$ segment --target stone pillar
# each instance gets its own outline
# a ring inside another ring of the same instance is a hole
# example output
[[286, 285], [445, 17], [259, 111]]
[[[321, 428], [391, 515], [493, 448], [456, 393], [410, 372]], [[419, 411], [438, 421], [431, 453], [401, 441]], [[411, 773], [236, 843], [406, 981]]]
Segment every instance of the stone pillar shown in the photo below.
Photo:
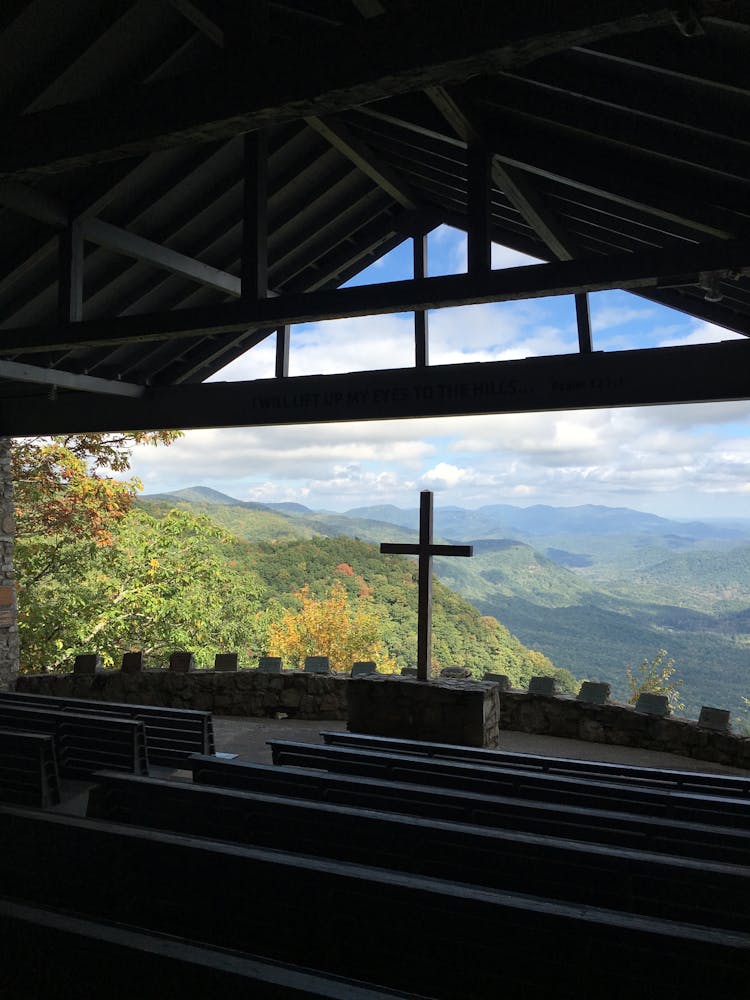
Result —
[[19, 643], [15, 584], [13, 570], [13, 546], [15, 531], [13, 500], [13, 486], [10, 464], [10, 451], [11, 439], [7, 437], [0, 437], [0, 690], [10, 687], [14, 687], [19, 665]]

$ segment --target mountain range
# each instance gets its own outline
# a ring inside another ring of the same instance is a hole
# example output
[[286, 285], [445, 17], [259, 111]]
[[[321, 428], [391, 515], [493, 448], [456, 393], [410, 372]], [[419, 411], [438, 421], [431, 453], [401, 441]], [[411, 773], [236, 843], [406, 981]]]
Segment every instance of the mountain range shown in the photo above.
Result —
[[[738, 720], [744, 717], [744, 697], [750, 697], [750, 521], [679, 521], [629, 509], [598, 506], [557, 507], [540, 505], [526, 507], [498, 504], [471, 510], [452, 506], [435, 508], [435, 536], [438, 541], [472, 543], [473, 559], [436, 559], [432, 565], [439, 579], [486, 615], [494, 616], [527, 646], [540, 651], [579, 678], [610, 681], [615, 696], [626, 697], [625, 670], [667, 648], [684, 683], [680, 693], [688, 716], [695, 717], [703, 704], [729, 708]], [[166, 494], [147, 495], [140, 501], [153, 508], [183, 507], [208, 516], [236, 536], [252, 543], [324, 537], [353, 537], [365, 542], [417, 540], [418, 510], [386, 505], [353, 508], [343, 513], [313, 510], [299, 503], [249, 503], [201, 486]]]

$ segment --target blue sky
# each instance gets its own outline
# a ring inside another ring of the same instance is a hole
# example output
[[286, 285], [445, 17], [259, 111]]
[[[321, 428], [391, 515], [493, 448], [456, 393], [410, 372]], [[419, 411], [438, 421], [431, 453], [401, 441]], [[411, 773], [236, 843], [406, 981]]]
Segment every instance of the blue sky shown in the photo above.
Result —
[[[489, 503], [626, 506], [674, 517], [750, 517], [750, 402], [287, 427], [192, 431], [168, 449], [136, 449], [132, 471], [143, 480], [146, 492], [169, 491], [201, 483], [243, 500], [267, 502], [295, 500], [313, 508], [335, 510], [380, 503], [414, 507], [419, 489], [434, 489], [436, 505], [476, 507]], [[429, 314], [431, 364], [499, 360], [576, 352], [577, 336], [573, 299], [569, 296], [434, 311]], [[401, 367], [413, 365], [413, 324], [411, 314], [298, 325], [291, 334], [290, 375]], [[737, 335], [623, 292], [611, 291], [590, 295], [594, 349], [606, 351], [731, 340]], [[443, 226], [429, 236], [429, 274], [464, 272], [466, 265], [466, 236]], [[271, 338], [214, 376], [221, 381], [272, 377], [276, 345]], [[411, 276], [411, 243], [405, 242], [351, 283], [392, 280]], [[517, 266], [534, 261], [510, 249], [493, 247], [493, 267]]]

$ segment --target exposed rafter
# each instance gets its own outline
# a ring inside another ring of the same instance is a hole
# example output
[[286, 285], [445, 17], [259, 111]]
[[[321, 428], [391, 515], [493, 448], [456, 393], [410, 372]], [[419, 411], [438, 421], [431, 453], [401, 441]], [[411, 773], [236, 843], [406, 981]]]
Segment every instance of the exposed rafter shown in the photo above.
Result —
[[419, 208], [419, 199], [411, 190], [409, 185], [392, 170], [379, 162], [377, 156], [364, 144], [351, 135], [345, 125], [331, 117], [324, 119], [314, 116], [305, 119], [307, 124], [317, 132], [396, 201], [405, 208], [412, 210]]
[[239, 297], [241, 293], [241, 283], [240, 278], [131, 232], [98, 219], [85, 219], [82, 226], [85, 239], [103, 248], [143, 262], [235, 297]]
[[463, 81], [480, 74], [524, 64], [564, 48], [669, 23], [678, 5], [649, 0], [577, 0], [553, 6], [543, 0], [528, 0], [523, 4], [482, 4], [482, 17], [455, 18], [453, 10], [442, 5], [427, 20], [417, 12], [374, 18], [350, 28], [329, 31], [312, 45], [301, 44], [291, 53], [288, 45], [260, 45], [237, 56], [225, 57], [216, 65], [126, 91], [120, 97], [74, 103], [3, 122], [4, 145], [0, 157], [0, 179], [59, 171], [197, 141], [218, 139], [305, 116], [327, 114], [427, 86]]
[[145, 386], [117, 380], [110, 380], [78, 373], [8, 361], [0, 360], [0, 379], [43, 385], [92, 393], [132, 398], [138, 398], [144, 395]]

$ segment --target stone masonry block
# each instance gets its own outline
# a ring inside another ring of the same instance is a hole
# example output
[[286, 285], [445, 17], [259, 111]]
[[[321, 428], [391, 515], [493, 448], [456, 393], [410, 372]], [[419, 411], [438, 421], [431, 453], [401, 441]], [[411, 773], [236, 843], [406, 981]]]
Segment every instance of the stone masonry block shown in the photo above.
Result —
[[102, 660], [100, 654], [78, 654], [75, 658], [73, 668], [73, 673], [77, 675], [92, 675], [102, 669]]
[[635, 708], [636, 712], [660, 716], [664, 716], [668, 715], [670, 710], [667, 696], [644, 692], [639, 695]]
[[194, 655], [187, 651], [174, 651], [170, 657], [168, 671], [176, 673], [188, 673], [195, 669]]
[[611, 692], [611, 688], [610, 684], [602, 682], [583, 681], [577, 697], [579, 701], [597, 704], [605, 704], [609, 699]]
[[701, 709], [698, 721], [698, 725], [704, 728], [720, 732], [728, 733], [731, 731], [730, 718], [730, 711], [704, 706]]
[[233, 652], [227, 653], [219, 653], [215, 655], [214, 670], [224, 672], [237, 671], [238, 667], [238, 653]]
[[556, 685], [553, 677], [545, 676], [537, 676], [530, 679], [528, 688], [529, 694], [548, 696], [554, 696], [556, 693]]

